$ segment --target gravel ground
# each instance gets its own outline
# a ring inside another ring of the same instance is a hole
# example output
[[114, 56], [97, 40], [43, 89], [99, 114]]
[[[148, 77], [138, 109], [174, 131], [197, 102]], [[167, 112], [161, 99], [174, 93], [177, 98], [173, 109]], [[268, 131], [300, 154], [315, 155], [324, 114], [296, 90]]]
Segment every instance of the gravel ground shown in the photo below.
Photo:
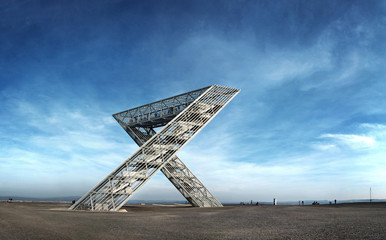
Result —
[[258, 206], [250, 205], [243, 206], [233, 205], [220, 208], [197, 208], [182, 206], [159, 206], [147, 205], [143, 206], [133, 205], [124, 207], [122, 212], [102, 212], [66, 211], [70, 204], [52, 203], [12, 203], [0, 202], [0, 239], [386, 239], [386, 203], [366, 203], [308, 206], [280, 206], [262, 205]]

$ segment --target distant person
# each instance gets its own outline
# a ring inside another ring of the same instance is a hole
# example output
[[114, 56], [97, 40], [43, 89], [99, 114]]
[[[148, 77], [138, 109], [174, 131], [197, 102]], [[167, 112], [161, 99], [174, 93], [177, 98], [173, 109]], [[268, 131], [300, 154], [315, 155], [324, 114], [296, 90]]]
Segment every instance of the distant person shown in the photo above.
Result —
[[302, 205], [304, 205], [304, 201], [302, 201]]
[[75, 204], [76, 201], [74, 200], [72, 200], [72, 204]]
[[260, 205], [259, 204], [259, 202], [256, 202], [256, 206]]
[[334, 201], [336, 205], [337, 200], [336, 202], [336, 199]]

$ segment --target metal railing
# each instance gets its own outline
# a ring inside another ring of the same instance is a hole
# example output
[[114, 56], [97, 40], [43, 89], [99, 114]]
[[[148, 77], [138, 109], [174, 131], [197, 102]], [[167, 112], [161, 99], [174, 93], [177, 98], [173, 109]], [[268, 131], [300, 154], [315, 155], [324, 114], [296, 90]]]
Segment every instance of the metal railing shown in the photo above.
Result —
[[[127, 117], [130, 111], [137, 112], [137, 117], [141, 116], [145, 113], [140, 109], [144, 106], [113, 115], [130, 136], [136, 141], [140, 148], [120, 165], [104, 179], [69, 208], [73, 209], [106, 210], [115, 211], [119, 209], [157, 172], [161, 170], [174, 185], [193, 206], [208, 207], [217, 207], [222, 206], [176, 155], [176, 153], [194, 137], [221, 110], [240, 90], [216, 85], [212, 86], [176, 96], [179, 98], [172, 97], [166, 102], [176, 103], [174, 99], [188, 99], [192, 101], [184, 107], [182, 111], [171, 113], [171, 119], [165, 119], [156, 123], [165, 125], [157, 134], [152, 127], [157, 126], [148, 124], [148, 121], [137, 122], [133, 124], [130, 119], [133, 119], [134, 115]], [[147, 105], [143, 105], [148, 109], [154, 109], [154, 103]], [[164, 104], [166, 100], [155, 102]]]

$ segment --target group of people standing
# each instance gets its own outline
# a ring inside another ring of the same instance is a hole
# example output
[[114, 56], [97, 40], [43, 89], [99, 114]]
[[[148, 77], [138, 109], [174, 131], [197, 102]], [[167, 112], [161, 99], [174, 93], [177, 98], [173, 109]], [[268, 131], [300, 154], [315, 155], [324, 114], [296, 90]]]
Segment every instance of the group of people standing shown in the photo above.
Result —
[[[299, 206], [302, 205], [304, 205], [304, 201], [299, 200]], [[318, 205], [321, 204], [316, 201], [315, 201], [311, 204], [314, 205]], [[337, 202], [336, 198], [334, 201], [334, 204], [338, 203]], [[330, 201], [329, 204], [332, 204], [332, 201]]]

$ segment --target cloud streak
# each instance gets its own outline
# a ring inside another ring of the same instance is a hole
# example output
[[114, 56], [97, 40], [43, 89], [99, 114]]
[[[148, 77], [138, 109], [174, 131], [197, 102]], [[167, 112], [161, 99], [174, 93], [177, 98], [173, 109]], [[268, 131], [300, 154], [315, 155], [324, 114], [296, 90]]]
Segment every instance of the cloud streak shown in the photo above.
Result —
[[327, 138], [330, 139], [334, 142], [336, 142], [340, 144], [346, 145], [353, 149], [358, 149], [369, 148], [373, 147], [376, 143], [374, 139], [370, 137], [354, 135], [350, 134], [324, 134], [319, 137], [323, 138]]

